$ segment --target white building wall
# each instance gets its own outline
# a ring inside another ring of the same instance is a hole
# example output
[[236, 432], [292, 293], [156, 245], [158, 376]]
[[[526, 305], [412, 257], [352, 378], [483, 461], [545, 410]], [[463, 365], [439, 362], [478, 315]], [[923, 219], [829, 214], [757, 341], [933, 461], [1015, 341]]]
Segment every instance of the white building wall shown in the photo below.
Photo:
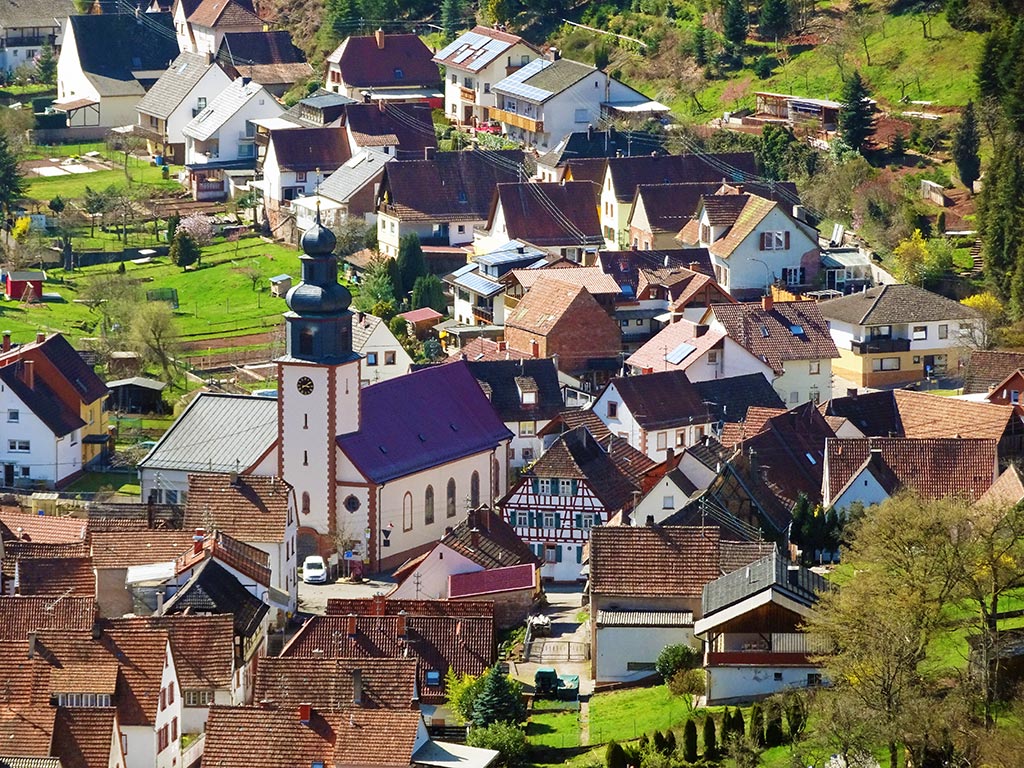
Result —
[[[161, 729], [166, 726], [170, 729], [168, 746], [156, 754], [155, 768], [176, 768], [180, 757], [180, 744], [182, 719], [181, 712], [183, 702], [172, 652], [168, 642], [165, 652], [165, 660], [160, 683], [161, 689], [169, 689], [173, 684], [173, 700], [169, 700], [165, 709], [157, 709], [153, 731], [154, 740]], [[170, 738], [172, 725], [177, 727], [177, 738]]]
[[[81, 451], [77, 450], [77, 457], [69, 452], [70, 438], [65, 438], [63, 446], [44, 423], [31, 411], [4, 385], [0, 383], [0, 472], [6, 472], [7, 466], [11, 465], [15, 482], [29, 480], [41, 480], [51, 484], [81, 468]], [[19, 441], [29, 441], [29, 451], [22, 451], [17, 448]], [[9, 421], [11, 411], [17, 411], [17, 423]], [[4, 475], [0, 473], [0, 484], [5, 484]], [[25, 467], [30, 471], [28, 476], [22, 475]], [[16, 441], [12, 450], [11, 441]]]
[[121, 733], [119, 726], [118, 719], [115, 714], [115, 720], [113, 728], [111, 730], [111, 737], [109, 753], [108, 768], [125, 768], [125, 758], [122, 747]]
[[[860, 502], [866, 507], [884, 502], [889, 498], [889, 494], [879, 483], [873, 474], [867, 470], [863, 470], [852, 481], [845, 490], [834, 501], [827, 497], [823, 500], [826, 507], [832, 506], [839, 512], [845, 512], [850, 505], [856, 502]], [[828, 488], [828, 481], [823, 483], [827, 494]], [[828, 468], [826, 463], [826, 473]]]
[[[194, 118], [193, 110], [199, 110], [198, 98], [205, 98], [208, 104], [232, 82], [220, 66], [213, 66], [208, 69], [182, 102], [178, 105], [167, 119], [166, 134], [170, 143], [177, 144], [185, 144], [185, 137], [181, 130]], [[148, 119], [140, 117], [140, 124], [148, 125]]]
[[[540, 458], [544, 451], [544, 440], [535, 434], [540, 431], [551, 421], [549, 420], [538, 421], [506, 422], [506, 427], [512, 432], [514, 436], [510, 443], [510, 466], [514, 468], [521, 468]], [[523, 452], [529, 450], [529, 454]]]
[[[204, 732], [209, 713], [209, 706], [187, 707], [183, 705], [181, 716], [181, 733], [196, 734]], [[214, 704], [221, 705], [232, 705], [233, 703], [230, 691], [219, 689], [214, 692]]]
[[[523, 43], [516, 43], [478, 72], [472, 72], [450, 65], [446, 65], [445, 80], [445, 115], [451, 119], [463, 121], [465, 106], [473, 106], [473, 115], [480, 120], [485, 119], [485, 109], [496, 106], [496, 97], [490, 87], [506, 77], [510, 72], [509, 66], [517, 67], [537, 58], [537, 54]], [[466, 78], [470, 79], [474, 93], [474, 104], [461, 99], [461, 88], [465, 86]]]
[[[638, 679], [652, 674], [653, 665], [661, 651], [668, 645], [683, 644], [695, 647], [692, 627], [599, 627], [595, 631], [596, 644], [595, 653], [597, 682], [612, 682]], [[631, 670], [627, 667], [631, 664], [652, 665], [651, 668]]]
[[121, 724], [121, 731], [125, 738], [126, 745], [125, 756], [125, 762], [126, 768], [153, 768], [156, 764], [156, 753], [157, 739], [156, 732], [153, 726], [128, 726]]
[[[820, 677], [822, 669], [805, 666], [798, 667], [742, 666], [717, 666], [707, 668], [707, 682], [706, 695], [708, 704], [729, 703], [762, 698], [789, 688], [807, 688], [809, 675]], [[776, 675], [781, 675], [781, 680], [776, 680]]]
[[[412, 359], [385, 323], [381, 322], [373, 329], [368, 340], [359, 351], [363, 355], [361, 384], [365, 386], [391, 380], [409, 373]], [[376, 364], [371, 366], [366, 356], [373, 352], [376, 356]], [[387, 352], [394, 353], [395, 363], [387, 364]]]
[[[784, 373], [772, 382], [773, 387], [785, 403], [790, 407], [811, 400], [816, 402], [827, 399], [831, 396], [831, 359], [823, 359], [818, 361], [800, 360], [784, 361]], [[816, 362], [818, 373], [811, 373]]]
[[649, 516], [653, 517], [653, 522], [658, 525], [666, 518], [685, 505], [688, 500], [686, 493], [666, 474], [652, 490], [640, 500], [631, 514], [631, 522], [633, 526], [645, 526]]
[[455, 574], [474, 573], [483, 570], [481, 566], [448, 546], [439, 543], [410, 575], [388, 595], [388, 599], [448, 599], [448, 577]]

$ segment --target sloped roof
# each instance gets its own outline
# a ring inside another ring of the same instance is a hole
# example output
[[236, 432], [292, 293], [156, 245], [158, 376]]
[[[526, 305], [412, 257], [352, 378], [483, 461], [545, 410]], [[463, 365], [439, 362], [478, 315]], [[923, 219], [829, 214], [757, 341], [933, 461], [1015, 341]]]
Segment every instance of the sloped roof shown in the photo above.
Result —
[[353, 315], [352, 330], [352, 346], [354, 351], [362, 353], [365, 346], [368, 342], [373, 333], [383, 322], [381, 318], [365, 312], [358, 312]]
[[462, 34], [447, 46], [442, 49], [434, 56], [433, 61], [456, 69], [478, 72], [518, 43], [522, 44], [539, 53], [535, 47], [518, 36], [498, 30], [478, 25], [468, 32]]
[[381, 102], [382, 108], [376, 104], [351, 104], [346, 109], [346, 125], [352, 139], [358, 147], [397, 146], [395, 157], [399, 159], [423, 160], [425, 148], [436, 148], [437, 142], [429, 105], [421, 103], [404, 103], [394, 104]]
[[598, 212], [599, 187], [589, 180], [559, 183], [526, 182], [522, 183], [498, 183], [488, 222], [493, 227], [496, 206], [500, 205], [504, 216], [506, 232], [509, 238], [526, 241], [539, 247], [564, 244], [600, 244], [603, 238]]
[[978, 506], [992, 505], [999, 507], [1007, 507], [1015, 505], [1024, 499], [1024, 477], [1020, 468], [1015, 464], [1010, 464], [999, 476], [995, 482], [989, 488], [978, 500]]
[[829, 589], [829, 582], [817, 573], [801, 566], [791, 566], [781, 553], [774, 549], [771, 553], [741, 569], [725, 575], [705, 585], [702, 598], [702, 607], [704, 618], [767, 589], [775, 590], [788, 598], [809, 607], [817, 601], [817, 596]]
[[738, 304], [714, 304], [710, 309], [711, 315], [722, 324], [731, 338], [756, 356], [768, 363], [777, 374], [783, 372], [786, 362], [793, 360], [816, 360], [838, 358], [839, 354], [817, 303], [809, 301], [774, 302], [770, 310], [765, 310], [760, 303]]
[[904, 437], [916, 438], [939, 437], [958, 437], [987, 438], [999, 441], [1007, 430], [1011, 422], [1016, 419], [1014, 406], [975, 402], [906, 390], [895, 390], [893, 394], [898, 411]]
[[501, 150], [485, 154], [473, 151], [438, 153], [432, 160], [397, 160], [387, 164], [382, 185], [382, 193], [386, 193], [385, 209], [404, 221], [466, 221], [486, 219], [497, 183], [518, 181], [518, 169], [523, 161], [523, 153], [519, 150]]
[[24, 755], [49, 756], [57, 708], [50, 706], [49, 667], [39, 656], [29, 657], [27, 640], [20, 639], [15, 641], [0, 643], [0, 688], [4, 693], [0, 706], [0, 742], [5, 746], [4, 751], [15, 751]]
[[454, 574], [449, 576], [449, 599], [472, 597], [480, 597], [512, 591], [531, 590], [535, 588], [537, 576], [536, 566], [530, 562], [525, 564], [485, 570], [470, 573]]
[[85, 362], [81, 353], [74, 349], [62, 334], [55, 333], [47, 336], [41, 343], [36, 341], [20, 345], [2, 358], [0, 362], [16, 358], [36, 359], [39, 353], [62, 375], [78, 394], [84, 403], [90, 404], [108, 394], [107, 387], [90, 365]]
[[683, 371], [700, 358], [706, 351], [719, 347], [727, 333], [718, 329], [711, 329], [686, 320], [680, 320], [666, 326], [626, 359], [626, 364], [642, 370], [649, 370], [653, 372], [674, 370]]
[[164, 605], [165, 614], [175, 614], [188, 610], [195, 613], [231, 614], [235, 634], [244, 637], [250, 637], [256, 632], [264, 616], [269, 612], [270, 606], [253, 595], [238, 582], [237, 578], [213, 559], [206, 559], [195, 570], [189, 579]]
[[636, 202], [642, 201], [651, 232], [678, 232], [695, 215], [702, 195], [712, 195], [720, 186], [720, 181], [712, 182], [655, 184], [645, 184], [637, 186], [635, 196], [633, 214], [634, 218], [637, 210]]
[[617, 526], [602, 526], [591, 530], [590, 555], [590, 594], [638, 597], [700, 597], [705, 586], [729, 571], [755, 561], [772, 551], [775, 545], [765, 542], [744, 542], [722, 541], [718, 527], [651, 526], [647, 527]]
[[319, 195], [328, 199], [340, 202], [347, 202], [371, 183], [378, 182], [383, 173], [385, 163], [392, 159], [392, 156], [373, 150], [365, 150], [353, 156], [336, 170], [325, 178], [319, 188]]
[[169, 615], [108, 619], [110, 627], [128, 630], [135, 628], [159, 629], [166, 630], [170, 639], [177, 674], [182, 689], [227, 689], [232, 683], [234, 646], [232, 637], [233, 627], [232, 615]]
[[61, 707], [57, 709], [51, 751], [54, 756], [59, 757], [62, 768], [95, 768], [99, 766], [108, 765], [111, 761], [112, 748], [117, 739], [117, 733], [115, 728], [116, 712], [114, 708], [81, 708]]
[[27, 639], [29, 632], [42, 629], [84, 630], [91, 628], [96, 616], [95, 600], [91, 597], [65, 596], [60, 598], [1, 595], [0, 600], [0, 641], [19, 641]]
[[584, 287], [561, 282], [553, 275], [538, 281], [526, 294], [519, 303], [506, 317], [506, 326], [545, 336], [564, 319], [571, 320], [582, 305], [590, 305], [605, 314], [595, 300]]
[[73, 0], [10, 0], [0, 5], [0, 28], [11, 28], [60, 26], [59, 22], [54, 24], [54, 19], [61, 20], [76, 12]]
[[220, 27], [254, 26], [258, 28], [262, 25], [262, 21], [248, 8], [233, 0], [201, 0], [198, 6], [187, 18], [188, 22], [209, 28]]
[[499, 342], [481, 336], [470, 340], [461, 347], [453, 352], [445, 361], [450, 362], [465, 360], [473, 362], [507, 360], [532, 359], [532, 355], [528, 352], [509, 348], [506, 343], [504, 349]]
[[846, 418], [866, 436], [903, 436], [903, 432], [898, 405], [893, 391], [882, 391], [860, 393], [850, 396], [830, 399], [822, 403], [818, 408], [824, 415]]
[[37, 544], [64, 544], [79, 543], [85, 540], [87, 531], [86, 522], [80, 518], [67, 518], [50, 515], [33, 515], [21, 512], [20, 508], [0, 507], [0, 535], [5, 540], [14, 539]]
[[68, 558], [22, 558], [18, 560], [17, 569], [19, 593], [28, 596], [59, 596], [64, 595], [91, 598], [96, 596], [97, 588], [92, 559], [88, 557], [70, 557]]
[[707, 182], [721, 182], [724, 176], [727, 182], [741, 182], [758, 174], [753, 152], [733, 152], [705, 156], [695, 155], [679, 155], [619, 157], [607, 159], [607, 164], [616, 197], [621, 203], [631, 203], [639, 185], [648, 184]]
[[170, 13], [144, 13], [138, 18], [132, 14], [105, 14], [71, 15], [69, 19], [81, 67], [101, 96], [132, 95], [143, 96], [146, 90], [136, 77], [136, 73], [162, 72], [180, 54]]
[[604, 271], [615, 279], [620, 286], [630, 286], [636, 295], [639, 284], [641, 270], [688, 269], [709, 276], [714, 274], [709, 254], [706, 248], [696, 247], [659, 250], [600, 251], [597, 256]]
[[620, 132], [611, 127], [604, 131], [589, 130], [572, 132], [560, 140], [555, 147], [538, 158], [538, 164], [550, 167], [559, 167], [574, 159], [616, 157], [620, 153], [627, 155], [641, 153], [645, 154], [662, 149], [664, 138], [655, 134], [632, 131], [627, 133]]
[[140, 113], [167, 119], [211, 68], [219, 65], [210, 61], [206, 55], [187, 51], [179, 54], [164, 73], [142, 99], [136, 107]]
[[466, 365], [457, 362], [447, 365], [436, 366], [364, 388], [361, 393], [362, 422], [360, 430], [337, 438], [338, 445], [363, 475], [377, 484], [491, 449], [510, 438], [511, 434], [498, 417]]
[[274, 31], [226, 32], [223, 37], [218, 57], [224, 61], [231, 61], [245, 73], [248, 65], [295, 64], [308, 66], [303, 51], [293, 44], [291, 36], [286, 30]]
[[[526, 420], [548, 420], [564, 407], [558, 373], [552, 359], [531, 359], [484, 361], [466, 361], [474, 378], [490, 387], [490, 403], [503, 422]], [[536, 386], [535, 393], [536, 402], [532, 406], [523, 404], [517, 378], [529, 377]]]
[[173, 561], [192, 545], [192, 531], [157, 529], [133, 530], [95, 532], [91, 534], [91, 545], [94, 567], [99, 570], [115, 568], [119, 569], [133, 566]]
[[4, 577], [13, 580], [17, 569], [17, 565], [19, 561], [39, 558], [53, 560], [57, 559], [82, 558], [89, 556], [89, 548], [85, 542], [81, 542], [57, 544], [39, 543], [20, 540], [5, 540], [3, 543], [4, 553], [0, 568]]
[[974, 320], [980, 317], [978, 312], [960, 303], [913, 285], [897, 284], [879, 286], [820, 303], [821, 313], [825, 318], [855, 325], [886, 325], [949, 320]]
[[276, 399], [239, 395], [199, 393], [139, 465], [140, 469], [156, 468], [201, 472], [222, 472], [243, 471], [254, 465], [270, 448], [278, 437], [278, 404]]
[[433, 60], [433, 54], [417, 34], [385, 34], [383, 36], [383, 46], [379, 46], [375, 36], [352, 36], [347, 38], [327, 57], [327, 61], [338, 65], [344, 83], [350, 87], [363, 88], [393, 86], [426, 86], [439, 85], [441, 80], [439, 69]]
[[[745, 418], [739, 422], [729, 422], [724, 425], [720, 439], [721, 444], [726, 447], [732, 447], [746, 439], [754, 436], [762, 432], [770, 419], [785, 413], [786, 408], [780, 397], [779, 405], [764, 407], [752, 407], [747, 410]], [[831, 428], [832, 423], [828, 421], [829, 417], [824, 417]]]
[[259, 83], [254, 81], [246, 82], [242, 77], [233, 81], [210, 102], [207, 107], [198, 113], [182, 130], [185, 135], [201, 141], [205, 140], [216, 134], [228, 119], [253, 98], [262, 93], [265, 99], [269, 99], [279, 113], [284, 110]]
[[[295, 707], [306, 702], [323, 711], [338, 711], [361, 707], [399, 710], [412, 708], [416, 693], [417, 661], [411, 658], [315, 658], [290, 656], [285, 658], [265, 657], [260, 660], [255, 682], [254, 701], [271, 701], [279, 707]], [[360, 674], [362, 689], [362, 702], [355, 705], [353, 673], [357, 670]]]
[[316, 128], [299, 128], [271, 131], [269, 140], [273, 147], [276, 161], [279, 169], [294, 171], [314, 171], [319, 168], [323, 173], [329, 173], [350, 159], [351, 155], [344, 128], [338, 127], [320, 127]]
[[510, 271], [515, 279], [527, 292], [540, 280], [552, 278], [566, 284], [583, 286], [593, 296], [618, 296], [621, 292], [620, 287], [612, 277], [604, 272], [600, 266], [573, 266], [569, 267], [556, 267], [536, 269], [514, 269]]
[[33, 387], [28, 387], [23, 378], [23, 362], [15, 362], [0, 368], [0, 379], [25, 406], [42, 421], [45, 426], [57, 437], [63, 437], [86, 425], [79, 412], [71, 409], [45, 380], [41, 375], [35, 375]]
[[710, 421], [715, 418], [713, 413], [703, 402], [701, 395], [683, 371], [668, 371], [639, 376], [618, 377], [611, 380], [606, 387], [614, 387], [634, 418], [641, 427], [647, 430], [663, 429], [685, 423]]
[[554, 61], [546, 58], [536, 58], [513, 72], [492, 86], [492, 90], [499, 93], [513, 95], [531, 102], [542, 104], [591, 74], [600, 71], [595, 67], [567, 59], [561, 58]]
[[704, 381], [692, 382], [703, 402], [708, 404], [721, 420], [728, 422], [738, 422], [744, 420], [752, 408], [784, 408], [785, 404], [762, 373], [749, 374]]
[[911, 489], [924, 498], [960, 497], [972, 501], [979, 499], [996, 481], [997, 442], [991, 439], [937, 438], [920, 439], [869, 437], [860, 439], [826, 439], [827, 478], [829, 497], [833, 502], [864, 469], [872, 472], [890, 494], [904, 488]]
[[[724, 226], [728, 227], [724, 234], [708, 246], [712, 253], [726, 259], [754, 232], [756, 228], [779, 203], [754, 195], [740, 195], [736, 196], [724, 195], [704, 199], [704, 210], [714, 214], [720, 223], [715, 226]], [[739, 206], [734, 201], [743, 200], [743, 205]]]
[[283, 542], [287, 526], [289, 501], [293, 488], [278, 477], [239, 474], [233, 483], [230, 474], [204, 473], [190, 474], [185, 515], [185, 529], [200, 528], [217, 529], [243, 542]]
[[535, 565], [537, 560], [530, 548], [516, 533], [513, 527], [508, 524], [501, 515], [496, 514], [487, 507], [476, 510], [471, 510], [465, 519], [443, 536], [440, 542], [456, 551], [486, 569], [513, 566], [525, 564]]
[[1004, 350], [973, 350], [971, 354], [966, 369], [963, 394], [987, 394], [990, 388], [1002, 381], [1013, 372], [1020, 369], [1024, 369], [1024, 352], [1016, 352]]

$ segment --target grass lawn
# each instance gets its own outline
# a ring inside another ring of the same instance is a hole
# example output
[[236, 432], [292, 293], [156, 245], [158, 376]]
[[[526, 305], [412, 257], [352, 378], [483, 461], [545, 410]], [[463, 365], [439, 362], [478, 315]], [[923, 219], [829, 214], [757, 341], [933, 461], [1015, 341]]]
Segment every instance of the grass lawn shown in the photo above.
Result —
[[111, 489], [119, 494], [138, 497], [141, 492], [139, 481], [136, 473], [132, 472], [125, 473], [121, 472], [86, 472], [83, 476], [63, 490], [74, 493], [96, 493], [102, 490]]
[[528, 739], [531, 745], [539, 747], [566, 748], [580, 746], [580, 726], [578, 712], [574, 711], [533, 711], [530, 716], [526, 731]]
[[645, 733], [682, 725], [691, 713], [680, 698], [671, 695], [664, 684], [652, 687], [631, 689], [596, 694], [590, 698], [590, 737], [592, 743], [603, 743], [611, 740], [626, 741], [639, 737]]
[[[97, 190], [112, 186], [123, 186], [128, 182], [122, 165], [113, 169], [88, 173], [49, 177], [44, 177], [32, 175], [27, 178], [28, 184], [27, 198], [44, 203], [58, 196], [66, 200], [83, 198], [87, 186]], [[161, 168], [150, 166], [148, 162], [134, 157], [129, 160], [128, 169], [132, 185], [146, 185], [157, 189], [179, 191], [183, 188], [174, 177], [175, 173], [172, 168], [170, 179], [163, 179]]]

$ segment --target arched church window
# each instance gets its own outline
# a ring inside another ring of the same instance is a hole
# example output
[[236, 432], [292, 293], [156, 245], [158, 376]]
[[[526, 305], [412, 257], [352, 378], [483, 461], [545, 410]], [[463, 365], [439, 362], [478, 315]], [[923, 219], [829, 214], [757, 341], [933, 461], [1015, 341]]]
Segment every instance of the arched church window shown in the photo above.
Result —
[[302, 513], [307, 516], [310, 512], [310, 494], [307, 492], [303, 492], [302, 497]]
[[412, 517], [413, 513], [413, 500], [410, 492], [406, 492], [403, 501], [403, 531], [411, 531], [413, 526], [413, 521]]
[[425, 525], [430, 525], [434, 523], [434, 491], [432, 485], [428, 485], [425, 492], [424, 515], [424, 521]]
[[447, 484], [446, 503], [446, 513], [449, 518], [456, 516], [456, 483], [454, 478], [450, 478]]
[[475, 509], [480, 506], [480, 477], [478, 472], [474, 471], [471, 476], [470, 501], [471, 508]]
[[313, 339], [314, 335], [312, 330], [304, 327], [299, 334], [299, 353], [305, 355], [309, 355], [313, 354]]

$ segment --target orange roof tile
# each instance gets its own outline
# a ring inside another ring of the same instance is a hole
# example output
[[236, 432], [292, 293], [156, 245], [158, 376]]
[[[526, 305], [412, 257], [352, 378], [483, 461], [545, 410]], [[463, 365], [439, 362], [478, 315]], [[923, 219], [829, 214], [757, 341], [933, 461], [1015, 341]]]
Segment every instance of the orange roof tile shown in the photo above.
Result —
[[80, 630], [90, 629], [96, 616], [95, 600], [91, 597], [75, 597], [69, 596], [57, 598], [49, 597], [7, 596], [0, 596], [0, 641], [25, 640], [30, 631], [43, 629]]
[[292, 491], [292, 487], [279, 478], [240, 474], [234, 484], [228, 474], [191, 474], [189, 478], [189, 489], [185, 515], [185, 529], [200, 528], [220, 530], [243, 542], [283, 542], [288, 519], [288, 506]]
[[[254, 700], [269, 701], [280, 707], [295, 707], [302, 703], [311, 703], [314, 707], [327, 711], [337, 711], [357, 706], [388, 709], [413, 709], [416, 692], [417, 660], [401, 658], [320, 658], [291, 656], [284, 658], [268, 657], [260, 660], [256, 678]], [[355, 669], [359, 671], [362, 684], [362, 704], [354, 704], [354, 673]]]
[[906, 390], [894, 390], [894, 395], [905, 438], [961, 437], [1001, 439], [1014, 415], [1014, 406], [975, 402]]
[[28, 641], [0, 642], [0, 743], [4, 752], [27, 756], [48, 756], [53, 732], [56, 709], [49, 705], [50, 692], [48, 684], [49, 668], [40, 658], [28, 659]]
[[17, 577], [19, 594], [43, 596], [41, 595], [87, 597], [96, 597], [96, 578], [93, 569], [93, 563], [90, 557], [78, 558], [20, 558], [17, 564]]
[[142, 530], [93, 533], [91, 537], [91, 546], [94, 565], [98, 569], [126, 568], [131, 566], [173, 561], [192, 544], [192, 531], [153, 529]]
[[171, 644], [180, 685], [182, 689], [224, 689], [230, 687], [234, 669], [233, 616], [229, 614], [207, 615], [172, 615], [110, 619], [109, 627], [129, 631], [139, 627], [167, 631]]
[[57, 714], [53, 738], [52, 754], [61, 759], [62, 768], [95, 768], [111, 764], [111, 750], [115, 743], [116, 710], [112, 708], [70, 708], [62, 707], [57, 710]]
[[12, 538], [39, 543], [73, 543], [85, 541], [87, 524], [85, 519], [42, 515], [33, 515], [15, 511], [8, 507], [2, 507], [0, 511], [0, 532], [5, 540]]

